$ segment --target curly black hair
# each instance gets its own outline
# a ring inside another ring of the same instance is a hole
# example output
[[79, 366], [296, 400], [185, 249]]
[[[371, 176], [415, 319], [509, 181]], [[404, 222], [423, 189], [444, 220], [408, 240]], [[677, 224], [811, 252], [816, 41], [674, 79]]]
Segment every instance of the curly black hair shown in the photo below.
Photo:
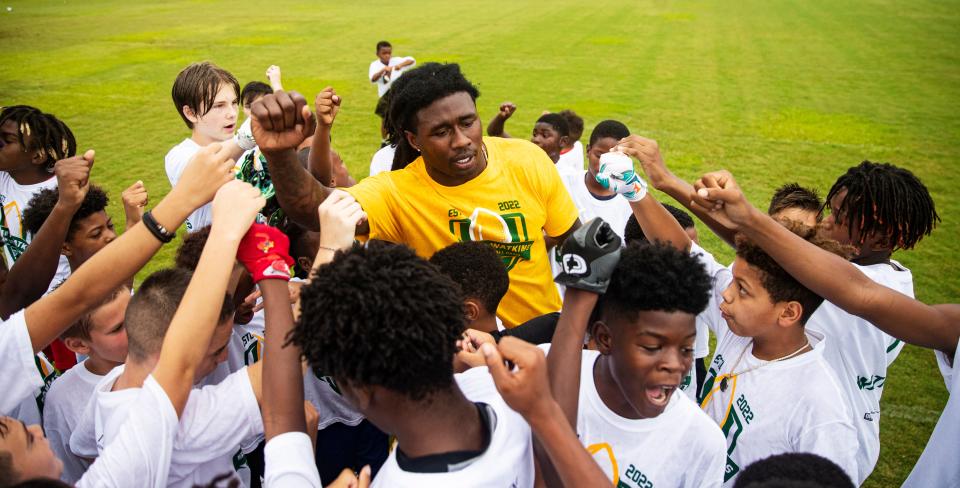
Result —
[[480, 95], [479, 90], [463, 76], [457, 63], [444, 64], [436, 63], [427, 63], [409, 71], [395, 81], [390, 90], [392, 94], [389, 108], [386, 112], [384, 122], [390, 144], [397, 146], [392, 170], [402, 169], [419, 156], [419, 152], [407, 142], [405, 131], [416, 133], [417, 122], [416, 117], [417, 112], [438, 100], [459, 92], [466, 92], [475, 101]]
[[871, 235], [882, 235], [892, 252], [898, 249], [911, 249], [925, 236], [929, 235], [941, 219], [936, 211], [934, 202], [925, 185], [911, 171], [886, 163], [863, 161], [859, 165], [852, 167], [834, 183], [827, 196], [821, 211], [830, 207], [831, 200], [845, 190], [846, 194], [838, 209], [830, 208], [831, 212], [838, 213], [841, 220], [850, 223], [848, 227], [849, 237], [853, 241], [854, 228], [858, 230], [861, 245]]
[[[647, 239], [634, 215], [631, 215], [624, 227], [624, 239], [627, 243], [634, 242], [646, 242]], [[684, 229], [696, 226], [691, 216], [683, 210], [669, 204], [661, 203], [666, 209]]]
[[600, 300], [601, 316], [605, 319], [630, 319], [642, 311], [682, 312], [697, 315], [705, 309], [708, 303], [712, 282], [703, 265], [697, 258], [663, 243], [630, 243], [621, 253], [620, 259], [613, 273], [609, 287]]
[[823, 204], [816, 190], [804, 187], [795, 182], [785, 184], [775, 190], [770, 202], [767, 213], [773, 215], [786, 209], [795, 208], [817, 212], [822, 208]]
[[555, 113], [548, 113], [539, 117], [536, 123], [544, 123], [551, 126], [559, 136], [569, 136], [570, 132], [569, 126], [566, 119], [562, 115]]
[[[57, 188], [44, 189], [34, 194], [23, 213], [23, 225], [31, 234], [36, 235], [53, 210], [59, 198], [59, 193]], [[101, 187], [91, 184], [89, 189], [80, 206], [73, 216], [67, 234], [68, 241], [72, 238], [80, 221], [94, 214], [105, 210], [109, 203], [109, 198]]]
[[811, 485], [792, 485], [796, 486], [813, 486], [823, 488], [851, 488], [855, 486], [848, 475], [833, 461], [812, 453], [785, 453], [772, 456], [756, 461], [745, 468], [739, 475], [733, 488], [747, 488], [757, 486], [787, 486], [775, 482], [807, 482]]
[[450, 388], [453, 383], [453, 358], [457, 350], [455, 344], [466, 327], [462, 298], [456, 284], [406, 246], [372, 240], [365, 245], [355, 244], [350, 250], [337, 252], [333, 261], [322, 266], [314, 273], [311, 282], [300, 290], [300, 317], [291, 337], [316, 372], [332, 376], [339, 382], [358, 386], [375, 385], [395, 391], [415, 401], [421, 401], [436, 392]]
[[[52, 114], [45, 113], [35, 107], [24, 105], [16, 105], [1, 108], [0, 113], [0, 125], [11, 120], [16, 126], [18, 141], [23, 149], [29, 151], [40, 151], [44, 158], [44, 168], [51, 173], [57, 160], [73, 157], [76, 153], [76, 141], [74, 135], [67, 125]], [[28, 143], [26, 137], [31, 138]]]
[[503, 261], [492, 247], [482, 242], [465, 241], [455, 243], [438, 251], [429, 259], [430, 263], [438, 267], [441, 272], [449, 277], [460, 286], [464, 298], [474, 298], [480, 301], [488, 313], [496, 314], [499, 304], [509, 287], [509, 275]]
[[192, 271], [196, 269], [198, 263], [204, 247], [210, 235], [211, 226], [207, 225], [194, 232], [189, 233], [184, 236], [180, 245], [177, 249], [174, 261], [176, 267]]
[[599, 140], [605, 138], [612, 138], [619, 140], [629, 136], [630, 134], [629, 129], [621, 122], [614, 120], [604, 120], [596, 125], [591, 133], [588, 145], [593, 145]]
[[[745, 262], [759, 271], [761, 285], [768, 293], [773, 303], [792, 301], [798, 301], [802, 307], [801, 324], [805, 324], [824, 299], [801, 284], [764, 251], [743, 234], [737, 234], [735, 238], [737, 257], [742, 258]], [[782, 225], [795, 234], [812, 244], [822, 249], [847, 259], [851, 256], [853, 249], [826, 237], [819, 227], [813, 228], [794, 221], [783, 221]]]

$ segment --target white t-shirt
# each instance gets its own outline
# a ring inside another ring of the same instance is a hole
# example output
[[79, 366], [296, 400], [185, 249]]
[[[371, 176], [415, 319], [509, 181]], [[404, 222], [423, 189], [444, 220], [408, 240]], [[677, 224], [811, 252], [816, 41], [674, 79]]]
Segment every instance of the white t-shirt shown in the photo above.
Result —
[[957, 454], [960, 449], [960, 372], [957, 367], [960, 362], [960, 339], [952, 361], [944, 353], [937, 351], [936, 356], [950, 396], [946, 405], [922, 454], [904, 484], [904, 488], [949, 487], [960, 486], [960, 463], [957, 463]]
[[[857, 457], [859, 473], [854, 482], [860, 485], [873, 470], [879, 455], [880, 445], [879, 433], [880, 411], [880, 400], [887, 373], [887, 369], [902, 349], [903, 343], [883, 332], [864, 319], [850, 314], [829, 302], [824, 302], [808, 321], [806, 329], [823, 333], [829, 340], [823, 353], [826, 360], [833, 368], [848, 399], [853, 425], [857, 430], [860, 447]], [[911, 272], [893, 260], [891, 264], [878, 264], [856, 267], [877, 283], [913, 297], [913, 285]]]
[[[172, 187], [176, 185], [190, 160], [201, 147], [190, 138], [186, 138], [179, 144], [175, 146], [169, 151], [165, 157], [165, 170]], [[212, 223], [212, 204], [209, 203], [197, 209], [187, 217], [186, 223], [188, 232], [194, 232]]]
[[579, 172], [585, 169], [584, 149], [580, 141], [576, 141], [570, 151], [561, 154], [556, 164], [557, 169], [562, 172]]
[[[807, 328], [806, 333], [813, 350], [781, 362], [767, 363], [752, 355], [752, 338], [738, 336], [729, 329], [717, 306], [711, 306], [700, 315], [717, 337], [717, 345], [700, 394], [701, 403], [714, 390], [703, 410], [721, 426], [729, 444], [725, 480], [726, 486], [732, 486], [739, 472], [753, 462], [776, 454], [792, 452], [807, 452], [820, 455], [836, 463], [854, 480], [858, 474], [857, 458], [858, 440], [844, 392], [833, 369], [824, 356], [830, 341], [821, 333]], [[733, 279], [730, 270], [716, 262], [712, 255], [702, 250], [697, 254], [714, 280], [713, 295], [719, 296]], [[727, 391], [721, 391], [715, 381], [718, 375], [751, 371], [727, 380]]]
[[[57, 178], [53, 175], [45, 181], [30, 185], [19, 185], [6, 171], [0, 171], [0, 203], [4, 211], [0, 215], [0, 235], [3, 246], [3, 255], [8, 270], [12, 268], [14, 263], [26, 249], [33, 237], [23, 225], [23, 213], [34, 194], [45, 189], [57, 189]], [[57, 271], [48, 288], [48, 293], [53, 286], [64, 281], [70, 274], [70, 267], [66, 257], [60, 254]]]
[[685, 395], [674, 393], [664, 411], [657, 417], [646, 419], [627, 419], [610, 410], [600, 397], [594, 379], [594, 366], [600, 355], [599, 351], [584, 350], [582, 354], [580, 389], [578, 404], [577, 433], [581, 441], [616, 487], [633, 488], [671, 487], [720, 487], [723, 477], [726, 448], [723, 436], [716, 424]]
[[373, 176], [379, 173], [384, 172], [391, 171], [392, 169], [396, 147], [388, 144], [379, 149], [373, 156], [370, 165], [369, 176]]
[[95, 387], [103, 377], [88, 370], [84, 360], [70, 369], [53, 382], [46, 396], [43, 414], [43, 424], [46, 436], [54, 453], [63, 463], [64, 468], [61, 477], [62, 481], [71, 484], [79, 480], [91, 463], [74, 455], [69, 446], [70, 436], [84, 411], [88, 400], [92, 397]]
[[319, 378], [311, 368], [304, 376], [304, 398], [314, 406], [319, 415], [317, 430], [321, 430], [335, 423], [339, 423], [350, 426], [355, 426], [361, 423], [365, 417], [358, 411], [335, 389], [333, 379], [328, 376]]
[[38, 373], [35, 356], [24, 316], [25, 311], [21, 310], [11, 316], [0, 325], [0, 355], [3, 359], [0, 363], [0, 391], [4, 391], [0, 398], [0, 415], [14, 416], [15, 412], [24, 401], [33, 401], [34, 396], [44, 385], [44, 378]]
[[[406, 57], [392, 56], [389, 62], [389, 66], [396, 66], [408, 60], [413, 61], [413, 64], [387, 74], [370, 83], [376, 84], [378, 89], [378, 97], [382, 97], [391, 87], [393, 82], [397, 79], [406, 71], [415, 67], [415, 60], [411, 57]], [[368, 80], [373, 78], [376, 73], [383, 69], [385, 65], [378, 58], [371, 62], [368, 72]]]
[[[236, 466], [234, 460], [238, 455], [240, 446], [263, 434], [263, 424], [258, 405], [246, 369], [241, 369], [217, 385], [194, 389], [191, 393], [180, 420], [180, 427], [176, 435], [170, 467], [168, 486], [179, 486], [189, 488], [195, 485], [205, 485], [217, 476], [236, 471], [241, 478], [249, 479], [249, 469], [244, 465]], [[109, 372], [97, 386], [95, 394], [83, 415], [92, 411], [94, 431], [89, 432], [89, 422], [82, 421], [71, 437], [70, 448], [76, 455], [93, 458], [88, 451], [92, 439], [101, 455], [105, 446], [118, 436], [123, 428], [130, 428], [124, 422], [129, 415], [131, 405], [141, 389], [133, 388], [116, 391], [110, 391], [122, 370], [122, 366]]]
[[179, 425], [176, 412], [166, 393], [152, 375], [147, 377], [142, 388], [136, 389], [137, 393], [131, 400], [125, 422], [118, 430], [118, 435], [104, 449], [101, 455], [90, 467], [76, 485], [80, 488], [129, 487], [133, 486], [159, 488], [167, 487], [174, 440]]
[[264, 462], [265, 466], [264, 487], [295, 488], [323, 488], [316, 464], [313, 446], [308, 435], [301, 432], [287, 432], [274, 437], [266, 443], [264, 450]]
[[477, 367], [455, 376], [458, 385], [469, 401], [484, 403], [492, 407], [496, 417], [491, 424], [493, 431], [486, 451], [460, 470], [442, 473], [417, 473], [403, 471], [397, 463], [396, 456], [399, 445], [393, 449], [371, 485], [375, 488], [394, 487], [458, 487], [462, 486], [498, 488], [511, 487], [519, 488], [532, 487], [534, 482], [534, 469], [530, 427], [520, 415], [508, 407], [500, 396], [486, 367]]

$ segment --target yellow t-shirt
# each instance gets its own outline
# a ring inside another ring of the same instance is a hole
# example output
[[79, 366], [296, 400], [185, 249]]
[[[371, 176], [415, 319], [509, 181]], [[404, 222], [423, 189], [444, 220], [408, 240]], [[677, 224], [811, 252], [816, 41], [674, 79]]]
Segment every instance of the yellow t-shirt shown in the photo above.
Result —
[[369, 238], [406, 244], [426, 259], [442, 248], [459, 241], [483, 241], [491, 245], [503, 260], [509, 272], [510, 286], [497, 311], [505, 326], [513, 327], [534, 317], [561, 309], [560, 298], [554, 283], [543, 235], [558, 236], [570, 229], [578, 215], [577, 209], [562, 183], [554, 164], [540, 148], [525, 140], [484, 137], [488, 155], [487, 166], [477, 177], [457, 187], [445, 187], [433, 181], [426, 172], [423, 159], [419, 158], [402, 170], [380, 173], [344, 190], [355, 197], [367, 214], [370, 227]]

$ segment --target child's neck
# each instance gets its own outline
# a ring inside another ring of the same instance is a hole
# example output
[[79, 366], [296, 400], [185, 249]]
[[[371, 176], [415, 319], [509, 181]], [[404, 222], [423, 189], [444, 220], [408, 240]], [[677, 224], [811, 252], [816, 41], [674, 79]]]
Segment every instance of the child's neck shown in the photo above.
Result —
[[31, 164], [28, 168], [13, 170], [8, 172], [13, 180], [19, 185], [34, 185], [48, 180], [55, 177], [54, 173], [47, 172], [37, 165]]
[[588, 190], [592, 195], [600, 197], [607, 197], [613, 195], [616, 193], [609, 189], [603, 188], [591, 172], [588, 169], [584, 174], [584, 181]]
[[780, 359], [794, 353], [798, 355], [809, 352], [810, 348], [803, 349], [810, 343], [802, 326], [796, 326], [785, 330], [777, 330], [773, 333], [754, 337], [752, 352], [753, 356], [760, 360], [769, 361]]
[[146, 379], [156, 366], [156, 359], [149, 361], [140, 361], [132, 360], [129, 355], [123, 371], [114, 384], [112, 391], [116, 391], [133, 388], [141, 388]]
[[622, 418], [636, 420], [650, 418], [656, 415], [645, 415], [636, 408], [624, 395], [611, 371], [613, 364], [608, 355], [600, 355], [594, 365], [592, 373], [594, 377], [594, 385], [601, 400], [606, 406], [610, 410]]
[[476, 406], [465, 397], [455, 384], [450, 391], [434, 395], [428, 404], [409, 404], [415, 408], [407, 408], [403, 415], [404, 421], [397, 428], [395, 433], [401, 450], [407, 457], [414, 458], [443, 453], [465, 451], [478, 451], [483, 449], [484, 431]]
[[86, 369], [92, 373], [99, 376], [103, 376], [110, 372], [112, 369], [124, 363], [118, 363], [101, 358], [97, 355], [91, 354], [84, 362]]
[[491, 314], [485, 314], [470, 323], [469, 327], [473, 329], [489, 333], [492, 333], [498, 330], [496, 316]]
[[200, 146], [204, 147], [215, 142], [224, 142], [222, 141], [218, 141], [195, 130], [194, 130], [191, 136], [191, 140]]

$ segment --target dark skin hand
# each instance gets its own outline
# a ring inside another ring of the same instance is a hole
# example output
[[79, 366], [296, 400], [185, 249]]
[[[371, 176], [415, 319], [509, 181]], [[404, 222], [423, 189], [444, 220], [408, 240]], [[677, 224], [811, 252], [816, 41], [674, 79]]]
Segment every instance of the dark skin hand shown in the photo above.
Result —
[[[251, 129], [260, 149], [269, 163], [278, 201], [281, 207], [294, 221], [310, 230], [320, 230], [316, 209], [333, 190], [317, 181], [312, 174], [301, 166], [296, 155], [296, 148], [310, 135], [314, 133], [316, 121], [305, 98], [297, 92], [286, 92], [281, 90], [260, 99], [251, 107]], [[357, 228], [357, 234], [369, 234], [369, 226], [365, 223]]]

